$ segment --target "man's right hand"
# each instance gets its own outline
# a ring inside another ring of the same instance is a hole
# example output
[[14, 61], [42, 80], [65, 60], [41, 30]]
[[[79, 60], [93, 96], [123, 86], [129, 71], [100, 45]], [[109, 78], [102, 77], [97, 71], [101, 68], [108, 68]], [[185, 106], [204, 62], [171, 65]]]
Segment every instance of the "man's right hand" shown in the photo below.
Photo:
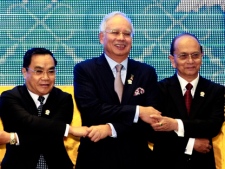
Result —
[[161, 116], [161, 112], [160, 112], [151, 106], [146, 107], [140, 106], [139, 107], [139, 117], [145, 122], [151, 124], [158, 123], [158, 121], [153, 118], [149, 117], [152, 115], [154, 115]]
[[0, 138], [0, 144], [5, 144], [10, 142], [10, 133], [7, 132], [3, 130], [1, 131], [0, 132], [0, 136], [1, 140]]
[[88, 127], [84, 126], [77, 127], [71, 126], [69, 128], [69, 133], [73, 135], [74, 136], [80, 137], [84, 137], [87, 136], [88, 132]]
[[105, 125], [101, 125], [93, 126], [89, 127], [88, 132], [90, 133], [87, 135], [91, 140], [91, 141], [95, 142], [99, 142], [98, 141], [112, 135], [112, 132], [110, 127], [109, 124], [103, 124]]

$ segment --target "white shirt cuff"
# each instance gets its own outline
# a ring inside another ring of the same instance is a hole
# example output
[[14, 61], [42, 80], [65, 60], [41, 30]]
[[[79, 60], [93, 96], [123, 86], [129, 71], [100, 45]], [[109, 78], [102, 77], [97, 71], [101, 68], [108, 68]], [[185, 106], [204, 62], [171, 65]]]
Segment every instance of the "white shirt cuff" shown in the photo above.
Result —
[[138, 122], [139, 114], [139, 105], [136, 106], [136, 111], [134, 119], [134, 121], [132, 122], [137, 123]]
[[19, 142], [19, 138], [16, 132], [15, 134], [17, 141], [16, 145], [20, 145]]
[[64, 135], [66, 138], [68, 136], [69, 130], [70, 125], [68, 124], [66, 124], [66, 129]]
[[116, 138], [117, 137], [117, 133], [113, 125], [110, 123], [106, 123], [108, 124], [109, 124], [109, 125], [111, 129], [112, 133], [111, 137]]
[[195, 138], [189, 138], [189, 140], [185, 150], [185, 154], [192, 155], [193, 150], [194, 146]]
[[177, 120], [178, 124], [178, 131], [174, 130], [176, 132], [179, 137], [184, 137], [184, 128], [182, 120], [178, 119], [174, 119]]

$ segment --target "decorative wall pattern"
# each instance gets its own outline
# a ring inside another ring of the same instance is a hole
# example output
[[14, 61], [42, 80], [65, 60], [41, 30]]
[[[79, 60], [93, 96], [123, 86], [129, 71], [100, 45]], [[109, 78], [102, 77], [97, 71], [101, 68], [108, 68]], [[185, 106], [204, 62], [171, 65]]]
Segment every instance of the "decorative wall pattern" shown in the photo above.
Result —
[[137, 0], [100, 0], [25, 0], [0, 0], [0, 86], [24, 84], [21, 73], [22, 63], [22, 57], [26, 50], [33, 47], [45, 47], [51, 50], [54, 54], [58, 61], [56, 85], [73, 85], [73, 68], [75, 64], [85, 59], [100, 55], [103, 49], [98, 40], [98, 32], [99, 25], [104, 15], [113, 11], [120, 11], [126, 13], [133, 21], [135, 32], [132, 51], [129, 57], [153, 65], [156, 69], [159, 80], [169, 76], [173, 75], [174, 71], [168, 59], [170, 43], [173, 37], [177, 34], [186, 31], [195, 34], [200, 40], [204, 49], [204, 54], [203, 65], [201, 71], [201, 75], [225, 86], [225, 0]]

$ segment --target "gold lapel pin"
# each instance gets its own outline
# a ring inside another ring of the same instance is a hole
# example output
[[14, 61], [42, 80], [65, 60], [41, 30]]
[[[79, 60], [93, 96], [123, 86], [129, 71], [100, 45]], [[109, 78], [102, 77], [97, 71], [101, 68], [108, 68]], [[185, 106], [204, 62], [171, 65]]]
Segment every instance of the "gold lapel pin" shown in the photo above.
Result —
[[134, 76], [132, 73], [130, 79], [128, 79], [128, 84], [132, 84], [132, 83]]
[[128, 79], [128, 84], [132, 84], [132, 80], [130, 79]]
[[47, 115], [51, 114], [50, 113], [50, 110], [46, 110], [45, 113]]
[[200, 96], [203, 97], [205, 96], [205, 93], [204, 92], [200, 92]]

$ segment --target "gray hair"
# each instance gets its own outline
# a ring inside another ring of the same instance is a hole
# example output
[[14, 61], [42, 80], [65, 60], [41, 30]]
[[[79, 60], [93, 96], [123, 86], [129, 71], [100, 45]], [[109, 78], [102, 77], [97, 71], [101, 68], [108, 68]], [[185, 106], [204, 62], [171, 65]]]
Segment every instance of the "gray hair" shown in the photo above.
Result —
[[100, 26], [99, 27], [99, 32], [104, 32], [106, 28], [106, 22], [112, 18], [117, 15], [120, 15], [124, 17], [130, 22], [131, 26], [132, 37], [133, 37], [134, 31], [133, 25], [130, 18], [128, 18], [126, 14], [119, 11], [115, 11], [106, 15], [105, 16], [101, 22]]

